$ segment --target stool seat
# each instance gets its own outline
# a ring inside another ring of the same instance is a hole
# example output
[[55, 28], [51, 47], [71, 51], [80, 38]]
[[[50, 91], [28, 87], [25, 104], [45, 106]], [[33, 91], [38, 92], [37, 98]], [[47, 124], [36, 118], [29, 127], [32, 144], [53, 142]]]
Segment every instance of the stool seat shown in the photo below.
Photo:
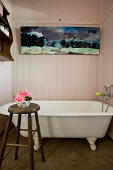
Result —
[[31, 104], [27, 107], [23, 108], [18, 107], [17, 104], [12, 105], [8, 108], [8, 112], [12, 114], [25, 114], [34, 113], [40, 110], [40, 106], [39, 105], [34, 103], [29, 103]]
[[[34, 161], [33, 146], [33, 142], [32, 125], [32, 119], [31, 114], [34, 113], [35, 113], [36, 128], [35, 132], [36, 131], [38, 135], [40, 149], [41, 151], [42, 160], [44, 163], [45, 159], [42, 144], [42, 140], [41, 135], [39, 122], [38, 115], [38, 111], [40, 110], [40, 106], [38, 104], [32, 103], [27, 107], [25, 108], [20, 108], [16, 105], [18, 104], [11, 105], [8, 109], [9, 114], [10, 113], [7, 124], [5, 131], [5, 133], [3, 139], [1, 152], [0, 157], [0, 167], [1, 169], [2, 160], [7, 156], [9, 152], [4, 157], [5, 147], [8, 145], [14, 146], [13, 147], [10, 151], [15, 147], [15, 160], [19, 159], [18, 158], [18, 147], [21, 146], [25, 146], [25, 147], [28, 145], [21, 145], [19, 144], [20, 132], [21, 120], [22, 114], [25, 114], [28, 118], [28, 141], [29, 157], [29, 168], [30, 170], [34, 170]], [[13, 116], [13, 114], [17, 114], [18, 116], [18, 120], [16, 130], [17, 128], [17, 134], [16, 143], [7, 143], [7, 142], [9, 131], [11, 124]]]

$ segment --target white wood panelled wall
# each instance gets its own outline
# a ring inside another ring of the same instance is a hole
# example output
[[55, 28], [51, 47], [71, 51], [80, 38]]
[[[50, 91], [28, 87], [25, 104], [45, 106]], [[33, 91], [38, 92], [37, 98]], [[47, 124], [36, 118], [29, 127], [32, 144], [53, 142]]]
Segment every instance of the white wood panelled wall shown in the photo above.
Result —
[[14, 60], [12, 68], [13, 70], [12, 75], [13, 73], [13, 84], [12, 82], [13, 90], [14, 94], [16, 94], [19, 90], [26, 89], [30, 90], [34, 95], [36, 100], [37, 99], [41, 99], [64, 100], [71, 99], [69, 100], [80, 99], [90, 99], [95, 100], [96, 98], [96, 91], [100, 89], [100, 79], [99, 75], [100, 71], [99, 69], [100, 59], [100, 55], [21, 55], [20, 52], [20, 26], [23, 24], [13, 26], [14, 39], [13, 48], [13, 54]]
[[7, 103], [11, 101], [11, 94], [12, 86], [11, 88], [12, 80], [12, 70], [11, 72], [12, 68], [11, 67], [12, 63], [10, 62], [0, 62], [0, 105]]

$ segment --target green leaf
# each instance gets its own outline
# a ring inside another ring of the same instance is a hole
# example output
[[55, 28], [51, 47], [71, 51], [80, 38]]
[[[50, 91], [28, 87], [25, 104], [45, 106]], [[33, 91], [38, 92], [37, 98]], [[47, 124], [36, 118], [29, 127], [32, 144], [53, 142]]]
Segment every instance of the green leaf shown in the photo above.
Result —
[[28, 101], [32, 99], [32, 97], [26, 96], [25, 99], [26, 97], [26, 101]]

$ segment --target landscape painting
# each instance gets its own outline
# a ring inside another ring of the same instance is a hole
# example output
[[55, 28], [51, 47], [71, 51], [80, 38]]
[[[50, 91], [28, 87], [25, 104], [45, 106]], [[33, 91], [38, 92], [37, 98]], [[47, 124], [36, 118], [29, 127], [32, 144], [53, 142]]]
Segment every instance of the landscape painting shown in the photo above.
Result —
[[35, 54], [35, 55], [39, 54], [43, 55], [42, 54], [46, 55], [49, 54], [66, 55], [73, 54], [99, 54], [100, 44], [100, 28], [98, 27], [61, 27], [37, 26], [25, 26], [21, 27], [21, 54]]

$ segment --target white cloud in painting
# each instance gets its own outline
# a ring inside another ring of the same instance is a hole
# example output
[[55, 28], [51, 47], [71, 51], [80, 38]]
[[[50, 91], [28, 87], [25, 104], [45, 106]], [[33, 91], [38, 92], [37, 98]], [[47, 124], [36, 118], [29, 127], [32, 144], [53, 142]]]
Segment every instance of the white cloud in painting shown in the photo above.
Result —
[[36, 35], [39, 39], [39, 37], [43, 37], [44, 35], [41, 33], [37, 32], [33, 31], [35, 32], [31, 32], [27, 34], [34, 35]]
[[64, 33], [64, 30], [60, 28], [57, 28], [54, 30], [55, 32]]

